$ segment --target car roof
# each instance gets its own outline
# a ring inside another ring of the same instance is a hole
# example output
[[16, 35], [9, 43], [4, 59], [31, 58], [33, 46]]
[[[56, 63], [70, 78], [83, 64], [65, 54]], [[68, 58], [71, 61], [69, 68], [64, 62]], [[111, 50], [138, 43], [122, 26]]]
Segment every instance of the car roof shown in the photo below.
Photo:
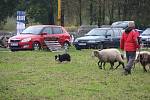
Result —
[[127, 27], [129, 22], [135, 22], [133, 21], [115, 21], [117, 22], [113, 22], [111, 26], [111, 27], [115, 27], [118, 28], [116, 27], [121, 28], [126, 28]]
[[122, 30], [124, 28], [113, 28], [110, 27], [106, 28], [93, 28], [96, 29], [102, 29], [107, 30], [114, 29], [118, 29]]
[[61, 27], [63, 26], [53, 25], [33, 25], [31, 26], [28, 27]]

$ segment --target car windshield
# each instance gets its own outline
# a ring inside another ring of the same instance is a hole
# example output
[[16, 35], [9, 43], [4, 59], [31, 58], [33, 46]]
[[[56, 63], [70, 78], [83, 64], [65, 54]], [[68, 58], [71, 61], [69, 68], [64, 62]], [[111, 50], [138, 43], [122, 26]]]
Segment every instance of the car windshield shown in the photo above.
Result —
[[92, 30], [85, 35], [87, 36], [104, 36], [106, 34], [106, 30], [104, 29], [94, 29]]
[[150, 28], [149, 28], [145, 30], [142, 34], [142, 36], [150, 36]]
[[44, 27], [39, 27], [31, 26], [27, 28], [20, 34], [39, 34], [43, 28]]

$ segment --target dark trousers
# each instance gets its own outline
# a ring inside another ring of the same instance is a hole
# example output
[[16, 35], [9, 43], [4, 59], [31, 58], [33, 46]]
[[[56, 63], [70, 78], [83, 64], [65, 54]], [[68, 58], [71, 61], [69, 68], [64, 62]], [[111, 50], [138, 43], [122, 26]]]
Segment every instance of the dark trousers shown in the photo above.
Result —
[[131, 71], [132, 67], [133, 66], [136, 55], [136, 51], [126, 51], [127, 65], [125, 66], [125, 70], [130, 71]]

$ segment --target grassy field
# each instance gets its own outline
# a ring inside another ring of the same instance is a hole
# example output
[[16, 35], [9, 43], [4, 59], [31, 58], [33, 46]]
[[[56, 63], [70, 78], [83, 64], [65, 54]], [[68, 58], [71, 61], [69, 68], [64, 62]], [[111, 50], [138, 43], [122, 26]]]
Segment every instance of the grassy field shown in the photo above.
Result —
[[18, 52], [0, 51], [0, 100], [150, 100], [150, 71], [144, 74], [142, 67], [136, 64], [136, 68], [132, 71], [132, 75], [126, 76], [122, 75], [123, 70], [121, 66], [116, 70], [109, 70], [110, 65], [108, 63], [106, 66], [106, 70], [100, 70], [97, 65], [97, 59], [91, 57], [92, 50], [87, 50], [77, 51], [72, 47], [69, 52], [73, 60], [69, 63], [57, 63], [54, 59], [54, 55], [58, 54], [58, 52], [38, 51], [20, 51]]

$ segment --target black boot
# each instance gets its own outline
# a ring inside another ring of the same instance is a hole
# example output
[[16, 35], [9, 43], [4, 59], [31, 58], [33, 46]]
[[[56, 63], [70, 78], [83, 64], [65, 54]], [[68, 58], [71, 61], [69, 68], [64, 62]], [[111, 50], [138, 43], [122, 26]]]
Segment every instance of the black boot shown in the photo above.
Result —
[[125, 69], [123, 73], [124, 75], [128, 75], [131, 74], [131, 70], [129, 70]]

